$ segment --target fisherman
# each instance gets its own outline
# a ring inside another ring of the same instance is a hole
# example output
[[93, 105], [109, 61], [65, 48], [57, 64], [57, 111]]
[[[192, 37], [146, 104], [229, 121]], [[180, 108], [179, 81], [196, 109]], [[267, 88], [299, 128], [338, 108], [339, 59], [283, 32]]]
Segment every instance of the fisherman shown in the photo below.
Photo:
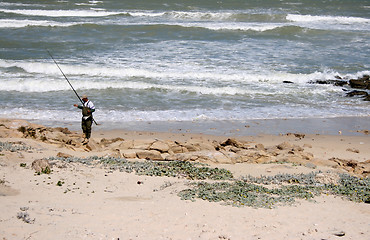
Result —
[[82, 109], [82, 129], [85, 136], [85, 137], [82, 143], [85, 144], [87, 144], [91, 135], [91, 130], [93, 119], [92, 114], [95, 110], [95, 108], [94, 104], [90, 101], [86, 95], [83, 95], [82, 98], [83, 103], [82, 107], [81, 105], [74, 104], [74, 106], [80, 109]]

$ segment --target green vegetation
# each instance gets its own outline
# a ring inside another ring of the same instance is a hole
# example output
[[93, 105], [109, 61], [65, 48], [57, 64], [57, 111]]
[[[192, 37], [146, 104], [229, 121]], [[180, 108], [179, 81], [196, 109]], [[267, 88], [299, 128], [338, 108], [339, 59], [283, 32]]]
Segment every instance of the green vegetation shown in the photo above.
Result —
[[27, 151], [31, 149], [31, 147], [27, 146], [23, 143], [4, 142], [3, 142], [0, 142], [0, 152], [5, 151], [17, 152], [20, 151]]
[[177, 194], [184, 200], [189, 200], [193, 201], [200, 199], [212, 202], [220, 202], [224, 204], [236, 206], [246, 206], [260, 208], [267, 208], [294, 203], [298, 199], [312, 200], [316, 196], [323, 194], [329, 194], [344, 197], [352, 201], [370, 203], [370, 179], [357, 177], [346, 174], [335, 175], [338, 179], [324, 183], [318, 178], [318, 174], [326, 174], [319, 171], [306, 174], [280, 174], [273, 176], [265, 176], [257, 177], [247, 176], [239, 180], [235, 179], [230, 171], [224, 169], [212, 168], [205, 164], [192, 162], [176, 161], [128, 161], [124, 159], [116, 158], [108, 158], [92, 157], [83, 159], [79, 158], [50, 158], [52, 161], [56, 159], [69, 162], [77, 162], [90, 165], [95, 164], [102, 164], [111, 170], [116, 170], [131, 173], [133, 172], [139, 175], [156, 176], [179, 177], [194, 180], [218, 180], [213, 182], [205, 181], [195, 181], [189, 184], [189, 188], [181, 191]]

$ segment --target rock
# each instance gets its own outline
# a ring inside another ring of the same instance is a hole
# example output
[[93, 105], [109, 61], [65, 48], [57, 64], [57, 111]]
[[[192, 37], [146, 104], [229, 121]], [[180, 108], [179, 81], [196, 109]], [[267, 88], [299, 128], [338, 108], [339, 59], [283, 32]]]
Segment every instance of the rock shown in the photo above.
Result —
[[95, 151], [99, 149], [100, 149], [100, 147], [98, 143], [93, 139], [90, 138], [89, 142], [85, 145], [86, 149], [88, 149], [90, 151]]
[[67, 128], [57, 127], [53, 129], [57, 130], [55, 131], [59, 131], [63, 133], [64, 134], [71, 134], [72, 132]]
[[162, 141], [156, 141], [148, 148], [151, 150], [156, 150], [162, 153], [167, 152], [168, 152], [170, 148], [168, 144]]
[[194, 144], [196, 147], [200, 149], [200, 151], [215, 151], [216, 149], [214, 145], [210, 143], [199, 142], [199, 143]]
[[305, 134], [297, 133], [287, 133], [286, 136], [295, 136], [297, 138], [301, 139], [305, 137]]
[[331, 84], [337, 86], [343, 86], [348, 84], [348, 82], [347, 81], [339, 80], [313, 80], [315, 81], [310, 81], [307, 83], [314, 84]]
[[133, 143], [134, 146], [133, 147], [134, 149], [149, 150], [150, 146], [152, 145], [154, 141], [150, 140], [134, 140]]
[[122, 155], [119, 149], [115, 149], [105, 155], [104, 157], [120, 158], [122, 157]]
[[182, 153], [188, 152], [188, 149], [184, 147], [177, 145], [173, 146], [171, 146], [168, 152], [171, 154]]
[[123, 157], [130, 159], [134, 159], [138, 157], [137, 156], [136, 150], [132, 149], [123, 149], [125, 150], [120, 150], [121, 153]]
[[307, 163], [306, 162], [305, 167], [315, 169], [316, 167], [316, 165], [312, 163]]
[[314, 155], [311, 153], [305, 152], [301, 152], [300, 154], [301, 158], [305, 160], [309, 160], [313, 159]]
[[370, 89], [370, 84], [369, 75], [364, 75], [364, 76], [357, 79], [353, 79], [349, 80], [349, 83], [352, 88], [365, 89]]
[[287, 142], [282, 142], [284, 143], [281, 143], [278, 145], [277, 146], [278, 149], [283, 150], [292, 149], [292, 145], [291, 144]]
[[357, 132], [364, 133], [362, 134], [369, 135], [370, 131], [368, 130], [357, 130]]
[[240, 142], [235, 139], [230, 138], [220, 144], [222, 146], [226, 146], [230, 145], [238, 148], [243, 148], [244, 146], [244, 144]]
[[357, 149], [353, 148], [349, 148], [345, 150], [348, 151], [356, 153], [358, 153], [361, 152]]
[[60, 152], [58, 152], [57, 157], [66, 158], [72, 158], [73, 156], [72, 155]]
[[113, 143], [126, 141], [123, 139], [118, 137], [118, 138], [111, 139], [107, 139], [105, 138], [101, 139], [100, 144], [104, 146], [107, 146], [112, 144]]
[[142, 159], [151, 160], [164, 160], [159, 151], [153, 150], [142, 150], [144, 151], [140, 151], [136, 152], [136, 153], [138, 157], [138, 158]]
[[346, 93], [346, 96], [350, 97], [357, 96], [366, 96], [364, 97], [368, 96], [368, 93], [365, 91], [361, 91], [356, 90]]
[[[224, 154], [221, 152], [207, 152], [209, 153], [202, 156], [206, 158], [204, 158], [202, 159], [208, 159], [216, 163], [225, 164], [227, 164], [232, 163], [232, 162], [229, 157]], [[200, 155], [199, 158], [203, 158]]]
[[335, 231], [334, 230], [333, 235], [340, 237], [341, 237], [345, 236], [345, 232], [343, 231]]
[[257, 150], [265, 150], [265, 148], [263, 144], [256, 144], [255, 147]]
[[185, 147], [189, 152], [193, 152], [200, 151], [201, 149], [199, 145], [199, 144], [186, 143], [186, 144], [182, 146]]
[[121, 150], [130, 149], [134, 148], [134, 141], [132, 140], [128, 140], [124, 141], [120, 144], [119, 144], [118, 148]]
[[45, 173], [49, 174], [51, 170], [51, 166], [48, 160], [42, 159], [37, 159], [39, 160], [34, 160], [32, 163], [32, 167], [35, 171], [35, 172], [39, 174], [44, 173]]
[[329, 160], [334, 162], [337, 163], [336, 167], [339, 167], [344, 169], [349, 172], [353, 172], [353, 173], [361, 175], [368, 176], [370, 172], [370, 161], [360, 162], [359, 162], [355, 160], [347, 160], [336, 158], [330, 158]]

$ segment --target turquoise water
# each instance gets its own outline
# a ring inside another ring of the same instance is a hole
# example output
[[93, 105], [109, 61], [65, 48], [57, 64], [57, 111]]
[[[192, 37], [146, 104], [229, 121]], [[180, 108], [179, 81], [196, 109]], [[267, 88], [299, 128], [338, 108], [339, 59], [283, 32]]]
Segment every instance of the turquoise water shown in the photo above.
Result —
[[[46, 51], [48, 49], [79, 94], [87, 94], [97, 107], [95, 118], [98, 122], [115, 124], [136, 121], [213, 121], [329, 117], [370, 116], [369, 103], [357, 98], [347, 98], [341, 86], [309, 84], [309, 81], [333, 79], [337, 76], [347, 79], [369, 74], [370, 36], [370, 1], [315, 1], [309, 0], [275, 1], [271, 0], [259, 1], [123, 1], [119, 0], [103, 1], [4, 1], [0, 2], [0, 117], [22, 118], [42, 122], [47, 121], [80, 122], [80, 114], [72, 105], [78, 101], [67, 82]], [[290, 81], [295, 84], [283, 84], [283, 81]]]

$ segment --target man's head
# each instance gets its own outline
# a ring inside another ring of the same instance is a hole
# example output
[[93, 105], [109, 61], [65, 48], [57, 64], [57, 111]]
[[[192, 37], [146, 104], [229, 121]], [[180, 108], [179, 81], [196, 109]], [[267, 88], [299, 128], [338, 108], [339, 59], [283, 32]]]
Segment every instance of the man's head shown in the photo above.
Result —
[[88, 99], [87, 95], [83, 95], [82, 98], [83, 101], [86, 102], [88, 101]]

